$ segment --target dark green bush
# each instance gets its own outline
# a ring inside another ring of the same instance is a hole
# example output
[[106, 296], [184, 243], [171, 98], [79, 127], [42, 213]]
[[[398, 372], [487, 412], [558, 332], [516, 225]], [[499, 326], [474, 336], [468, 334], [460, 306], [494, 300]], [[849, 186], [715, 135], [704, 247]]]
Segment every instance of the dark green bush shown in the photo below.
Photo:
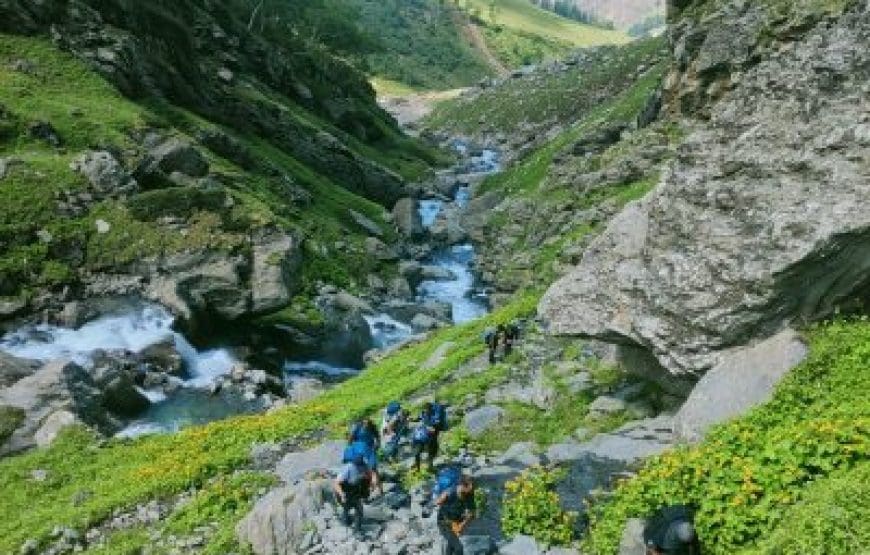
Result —
[[164, 216], [186, 217], [197, 211], [209, 211], [219, 213], [225, 210], [226, 192], [222, 189], [206, 189], [190, 186], [192, 187], [175, 187], [146, 192], [134, 196], [127, 200], [127, 206], [133, 216], [140, 221], [151, 221]]

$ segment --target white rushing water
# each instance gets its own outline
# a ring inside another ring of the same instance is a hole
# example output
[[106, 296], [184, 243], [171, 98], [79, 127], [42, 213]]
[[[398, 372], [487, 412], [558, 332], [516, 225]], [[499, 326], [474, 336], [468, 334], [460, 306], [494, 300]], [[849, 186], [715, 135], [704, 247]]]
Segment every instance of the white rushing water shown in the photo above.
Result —
[[119, 315], [108, 316], [89, 322], [77, 329], [46, 325], [29, 326], [3, 336], [0, 340], [0, 349], [14, 356], [44, 361], [60, 359], [70, 359], [80, 364], [89, 365], [92, 353], [97, 350], [125, 350], [136, 352], [177, 335], [171, 328], [174, 319], [166, 310], [156, 306], [147, 306], [142, 309]]
[[185, 384], [191, 387], [207, 387], [217, 377], [228, 374], [237, 361], [227, 349], [198, 350], [189, 343], [186, 338], [172, 329], [174, 318], [165, 308], [155, 305], [145, 305], [121, 314], [102, 317], [75, 329], [43, 324], [21, 328], [0, 338], [0, 350], [17, 357], [45, 361], [61, 359], [69, 359], [86, 366], [91, 364], [91, 358], [96, 350], [124, 350], [137, 353], [155, 344], [172, 339], [184, 363], [189, 379]]
[[433, 225], [443, 206], [443, 201], [436, 199], [425, 199], [419, 201], [418, 209], [421, 219], [423, 227], [427, 229]]
[[394, 345], [413, 335], [413, 331], [411, 327], [398, 321], [387, 314], [379, 314], [371, 316], [369, 315], [364, 316], [370, 328], [375, 348], [382, 349]]
[[474, 295], [474, 278], [471, 268], [471, 264], [474, 254], [473, 246], [469, 244], [451, 246], [443, 251], [436, 253], [431, 259], [431, 263], [450, 271], [452, 278], [444, 280], [424, 280], [418, 288], [418, 296], [423, 300], [432, 300], [451, 304], [454, 323], [464, 323], [482, 316], [488, 312], [487, 299]]
[[220, 377], [229, 374], [237, 360], [229, 350], [221, 348], [198, 350], [183, 336], [172, 329], [174, 318], [168, 311], [156, 304], [130, 308], [128, 312], [102, 317], [75, 329], [49, 325], [27, 326], [0, 338], [0, 350], [17, 357], [44, 361], [68, 359], [86, 367], [91, 365], [94, 352], [98, 350], [124, 350], [136, 353], [163, 341], [172, 340], [182, 359], [187, 378], [176, 385], [181, 389], [169, 396], [162, 390], [139, 390], [152, 404], [146, 412], [119, 433], [118, 437], [134, 437], [148, 433], [173, 432], [187, 425], [207, 422], [244, 411], [245, 407], [211, 395], [204, 391]]
[[[470, 244], [462, 244], [439, 250], [428, 259], [427, 263], [446, 269], [452, 274], [452, 278], [444, 280], [426, 280], [421, 283], [418, 289], [419, 300], [430, 300], [449, 303], [453, 308], [453, 323], [463, 323], [480, 317], [488, 312], [488, 304], [485, 296], [475, 293], [474, 288], [475, 283], [472, 267], [474, 256], [474, 247]], [[480, 153], [470, 157], [466, 163], [470, 173], [476, 174], [489, 175], [500, 171], [500, 157], [497, 151], [490, 149], [483, 149]], [[443, 208], [444, 202], [434, 199], [420, 201], [418, 209], [425, 229], [431, 228]], [[462, 209], [467, 207], [471, 197], [471, 191], [466, 185], [457, 189], [453, 202], [457, 206]], [[461, 154], [466, 154], [470, 148], [462, 141], [454, 141], [453, 148]]]

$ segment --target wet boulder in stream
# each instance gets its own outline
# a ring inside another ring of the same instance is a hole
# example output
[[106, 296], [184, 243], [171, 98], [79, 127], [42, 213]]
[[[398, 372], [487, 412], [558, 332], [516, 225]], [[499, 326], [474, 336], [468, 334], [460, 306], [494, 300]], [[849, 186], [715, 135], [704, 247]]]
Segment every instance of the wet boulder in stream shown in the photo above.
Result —
[[251, 276], [251, 310], [256, 313], [268, 312], [282, 308], [288, 304], [299, 280], [298, 272], [302, 262], [300, 242], [293, 237], [285, 234], [276, 233], [263, 236], [253, 246], [253, 270]]

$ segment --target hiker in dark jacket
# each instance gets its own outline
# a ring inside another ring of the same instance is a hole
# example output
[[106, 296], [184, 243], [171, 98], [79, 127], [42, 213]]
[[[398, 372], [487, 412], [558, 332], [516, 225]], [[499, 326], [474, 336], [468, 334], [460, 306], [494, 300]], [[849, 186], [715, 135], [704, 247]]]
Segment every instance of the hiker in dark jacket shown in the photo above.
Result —
[[519, 325], [514, 321], [505, 326], [503, 335], [504, 355], [505, 358], [510, 355], [515, 344], [519, 338]]
[[494, 364], [496, 361], [496, 352], [498, 344], [498, 332], [496, 328], [489, 327], [484, 332], [484, 341], [488, 351], [488, 360], [490, 364]]
[[463, 555], [463, 547], [459, 537], [464, 529], [474, 516], [476, 508], [475, 504], [473, 483], [470, 477], [463, 476], [456, 487], [442, 493], [434, 502], [438, 508], [437, 520], [439, 531], [446, 543], [446, 555]]
[[363, 455], [357, 455], [350, 463], [346, 464], [335, 480], [333, 486], [334, 491], [342, 507], [343, 513], [343, 519], [346, 525], [351, 525], [350, 511], [355, 510], [355, 521], [354, 526], [357, 531], [361, 531], [363, 515], [363, 501], [367, 499], [372, 488], [379, 487], [377, 475], [367, 466]]
[[648, 520], [643, 533], [643, 538], [647, 551], [647, 555], [701, 555], [701, 546], [694, 527], [694, 510], [690, 507], [683, 505], [666, 507], [660, 510]]
[[434, 470], [434, 461], [437, 456], [439, 449], [439, 436], [442, 431], [446, 431], [447, 427], [446, 416], [446, 408], [436, 402], [428, 402], [424, 404], [420, 417], [420, 427], [424, 429], [426, 433], [424, 438], [422, 430], [416, 430], [413, 438], [414, 450], [414, 465], [415, 469], [420, 470], [421, 458], [424, 451], [428, 454], [428, 466], [430, 471]]
[[407, 416], [400, 403], [396, 401], [391, 401], [384, 411], [381, 428], [383, 440], [383, 448], [385, 459], [397, 461], [399, 456], [401, 438], [405, 435], [407, 427]]

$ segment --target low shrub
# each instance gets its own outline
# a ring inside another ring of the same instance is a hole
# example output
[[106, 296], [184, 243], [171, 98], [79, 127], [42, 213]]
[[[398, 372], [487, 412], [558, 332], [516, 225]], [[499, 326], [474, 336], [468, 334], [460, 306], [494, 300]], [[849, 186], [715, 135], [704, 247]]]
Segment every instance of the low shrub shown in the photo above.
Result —
[[541, 467], [532, 467], [505, 485], [506, 493], [502, 509], [502, 529], [507, 536], [526, 535], [533, 537], [539, 542], [548, 545], [567, 545], [573, 541], [577, 513], [563, 510], [559, 496], [555, 490], [556, 485], [563, 477], [564, 471], [546, 469]]
[[[870, 405], [867, 368], [870, 363], [870, 321], [837, 321], [810, 330], [811, 355], [779, 385], [772, 401], [729, 423], [712, 430], [700, 446], [682, 448], [650, 460], [636, 477], [619, 486], [612, 500], [590, 511], [590, 532], [584, 543], [589, 553], [615, 553], [627, 518], [646, 516], [665, 504], [691, 503], [699, 507], [696, 524], [703, 543], [710, 554], [725, 554], [752, 547], [781, 526], [779, 545], [814, 545], [835, 519], [829, 515], [830, 524], [798, 527], [788, 518], [809, 519], [809, 508], [801, 509], [801, 502], [833, 508], [832, 498], [813, 501], [812, 488], [833, 489], [836, 480], [866, 466], [870, 457]], [[867, 498], [867, 482], [854, 480], [853, 496]], [[816, 546], [812, 552], [857, 553], [852, 549]], [[805, 553], [803, 549], [771, 550], [764, 553]], [[854, 522], [853, 511], [844, 507], [842, 519]]]

